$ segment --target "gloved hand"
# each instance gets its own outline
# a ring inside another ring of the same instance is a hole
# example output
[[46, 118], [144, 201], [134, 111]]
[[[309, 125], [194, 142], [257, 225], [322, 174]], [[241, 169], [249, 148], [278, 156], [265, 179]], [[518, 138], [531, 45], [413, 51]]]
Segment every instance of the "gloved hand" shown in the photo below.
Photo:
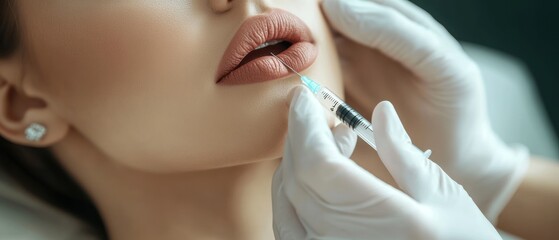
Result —
[[430, 148], [434, 151], [431, 159], [441, 166], [445, 172], [464, 187], [485, 215], [494, 222], [522, 180], [528, 163], [528, 151], [522, 147], [508, 147], [496, 136], [489, 123], [483, 86], [482, 77], [477, 65], [466, 55], [460, 45], [445, 29], [423, 10], [405, 0], [324, 0], [322, 4], [323, 10], [334, 30], [346, 37], [339, 40], [338, 45], [342, 61], [347, 90], [346, 94], [360, 103], [355, 105], [369, 106], [382, 100], [390, 100], [398, 109], [404, 123], [420, 148]]
[[392, 239], [424, 239], [428, 240], [447, 239], [501, 239], [496, 230], [484, 216], [461, 186], [448, 177], [436, 164], [425, 158], [422, 152], [412, 144], [393, 107], [389, 102], [382, 102], [376, 107], [372, 121], [380, 157], [402, 190], [398, 190], [375, 177], [348, 158], [355, 146], [356, 136], [346, 126], [338, 125], [333, 131], [329, 129], [320, 104], [306, 88], [298, 87], [295, 92], [290, 108], [287, 139], [283, 159], [274, 176], [272, 189], [275, 237], [280, 240], [325, 239]]

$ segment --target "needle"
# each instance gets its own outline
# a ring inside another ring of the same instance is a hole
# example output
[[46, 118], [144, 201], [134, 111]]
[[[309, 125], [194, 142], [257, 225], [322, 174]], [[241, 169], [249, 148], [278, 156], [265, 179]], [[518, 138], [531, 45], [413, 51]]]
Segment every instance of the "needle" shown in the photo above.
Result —
[[301, 77], [304, 77], [301, 74], [296, 71], [281, 59], [273, 53], [271, 52], [269, 53], [272, 55], [276, 58], [285, 66], [289, 69], [296, 74]]

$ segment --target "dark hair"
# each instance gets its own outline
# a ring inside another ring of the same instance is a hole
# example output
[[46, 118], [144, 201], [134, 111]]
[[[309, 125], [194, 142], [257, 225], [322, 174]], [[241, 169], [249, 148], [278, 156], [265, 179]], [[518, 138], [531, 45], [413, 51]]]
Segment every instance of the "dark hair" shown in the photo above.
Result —
[[18, 39], [18, 35], [16, 21], [15, 11], [12, 11], [13, 7], [14, 7], [13, 0], [3, 0], [0, 4], [0, 57], [5, 57], [10, 55], [17, 47]]
[[[99, 236], [103, 239], [108, 239], [105, 227], [99, 214], [94, 204], [85, 192], [71, 177], [58, 162], [50, 150], [46, 148], [37, 148], [29, 147], [13, 144], [0, 136], [0, 170], [13, 179], [31, 194], [41, 200], [82, 220], [98, 231]], [[18, 23], [15, 0], [0, 0], [0, 58], [5, 58], [11, 56], [22, 43], [20, 40], [20, 29]]]

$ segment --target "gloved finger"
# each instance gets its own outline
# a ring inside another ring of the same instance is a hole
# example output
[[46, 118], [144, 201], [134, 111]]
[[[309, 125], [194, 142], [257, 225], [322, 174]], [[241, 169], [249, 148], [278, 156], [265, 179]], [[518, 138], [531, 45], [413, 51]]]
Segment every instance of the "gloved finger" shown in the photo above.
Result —
[[[292, 205], [305, 231], [306, 237], [301, 239], [322, 239], [321, 236], [327, 236], [332, 237], [338, 235], [340, 229], [348, 230], [357, 228], [360, 222], [348, 221], [356, 216], [366, 216], [366, 218], [374, 218], [375, 211], [379, 211], [379, 205], [383, 212], [398, 212], [402, 206], [412, 206], [417, 202], [398, 190], [390, 191], [379, 190], [380, 194], [376, 196], [370, 195], [366, 197], [362, 197], [360, 191], [368, 191], [357, 186], [347, 185], [341, 186], [329, 184], [339, 179], [324, 180], [326, 179], [316, 179], [319, 181], [324, 181], [325, 187], [321, 191], [317, 191], [299, 180], [298, 176], [294, 175], [293, 162], [298, 160], [292, 158], [290, 154], [291, 150], [288, 145], [285, 150], [283, 164], [284, 192]], [[400, 196], [390, 196], [391, 192], [396, 192]], [[346, 176], [338, 176], [343, 181]], [[333, 199], [337, 197], [345, 197], [345, 199]], [[372, 183], [369, 187], [375, 187]], [[309, 173], [311, 178], [313, 173]], [[323, 191], [328, 189], [328, 193]]]
[[343, 124], [338, 124], [337, 126], [332, 129], [332, 131], [334, 138], [335, 142], [343, 156], [347, 157], [347, 158], [351, 157], [352, 154], [355, 148], [357, 141], [357, 136], [350, 128]]
[[[342, 231], [355, 230], [356, 237], [359, 233], [370, 233], [372, 227], [367, 220], [383, 217], [388, 213], [393, 214], [400, 214], [410, 209], [417, 209], [417, 202], [402, 192], [382, 182], [380, 183], [387, 186], [376, 189], [378, 194], [362, 194], [362, 192], [370, 192], [378, 185], [372, 182], [364, 187], [350, 184], [331, 184], [342, 182], [353, 177], [352, 172], [348, 174], [339, 174], [332, 172], [332, 178], [326, 179], [316, 179], [323, 182], [324, 186], [321, 191], [317, 191], [299, 180], [299, 177], [294, 175], [293, 162], [298, 160], [291, 158], [291, 148], [287, 145], [284, 155], [283, 166], [284, 191], [289, 201], [293, 206], [304, 228], [307, 237], [302, 239], [325, 239], [321, 237], [327, 236], [333, 239]], [[365, 239], [368, 237], [360, 237], [357, 239]], [[356, 218], [365, 220], [359, 222]], [[308, 177], [313, 177], [312, 172]], [[360, 172], [353, 172], [354, 175]]]
[[326, 118], [323, 113], [323, 108], [306, 87], [302, 86], [297, 86], [291, 90], [289, 94], [292, 98], [290, 106], [288, 121], [288, 130], [287, 143], [291, 143], [293, 150], [294, 158], [299, 159], [307, 159], [311, 156], [316, 156], [322, 154], [327, 154], [336, 155], [340, 153], [334, 141], [333, 135], [327, 123]]
[[[447, 45], [447, 46], [459, 49], [461, 49], [460, 45], [448, 31], [426, 11], [408, 0], [369, 0], [381, 5], [389, 7], [394, 9], [401, 13], [409, 19], [436, 33]], [[333, 1], [331, 0], [325, 0], [328, 1]]]
[[321, 110], [322, 106], [305, 87], [294, 88], [293, 98], [290, 108], [288, 127], [288, 134], [283, 158], [285, 182], [292, 179], [300, 185], [304, 185], [306, 189], [313, 192], [329, 203], [338, 204], [353, 203], [363, 201], [367, 201], [373, 197], [389, 193], [396, 190], [371, 174], [340, 153], [330, 130], [327, 125]]
[[296, 213], [294, 208], [287, 197], [285, 191], [283, 177], [283, 165], [280, 164], [274, 175], [272, 183], [272, 196], [273, 218], [273, 227], [275, 239], [282, 240], [291, 240], [304, 239], [306, 233]]
[[384, 164], [402, 190], [416, 200], [420, 202], [429, 197], [440, 188], [454, 188], [459, 186], [447, 176], [439, 166], [425, 157], [421, 151], [413, 145], [400, 120], [393, 106], [390, 102], [385, 101], [378, 104], [373, 113], [373, 117], [372, 122], [379, 155]]
[[447, 75], [451, 74], [455, 75], [456, 71], [470, 71], [476, 65], [460, 51], [448, 51], [440, 37], [432, 31], [414, 22], [399, 12], [389, 7], [377, 4], [371, 1], [350, 1], [324, 0], [322, 7], [333, 28], [352, 40], [369, 47], [377, 49], [391, 58], [401, 63], [426, 82], [458, 80]]

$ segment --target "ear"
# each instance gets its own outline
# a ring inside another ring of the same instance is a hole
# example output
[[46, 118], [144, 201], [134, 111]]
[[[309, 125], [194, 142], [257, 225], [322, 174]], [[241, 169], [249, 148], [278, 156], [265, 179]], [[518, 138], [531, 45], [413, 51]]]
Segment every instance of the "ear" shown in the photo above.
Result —
[[[41, 96], [40, 92], [36, 87], [26, 83], [39, 81], [34, 74], [26, 74], [20, 51], [16, 51], [10, 57], [0, 58], [0, 135], [6, 139], [16, 144], [24, 145], [34, 147], [46, 147], [52, 145], [64, 138], [68, 131], [69, 125], [66, 121], [58, 116], [49, 105], [45, 98]], [[42, 125], [46, 128], [46, 132], [40, 140], [33, 141], [26, 138], [26, 129], [34, 123], [38, 123]]]

